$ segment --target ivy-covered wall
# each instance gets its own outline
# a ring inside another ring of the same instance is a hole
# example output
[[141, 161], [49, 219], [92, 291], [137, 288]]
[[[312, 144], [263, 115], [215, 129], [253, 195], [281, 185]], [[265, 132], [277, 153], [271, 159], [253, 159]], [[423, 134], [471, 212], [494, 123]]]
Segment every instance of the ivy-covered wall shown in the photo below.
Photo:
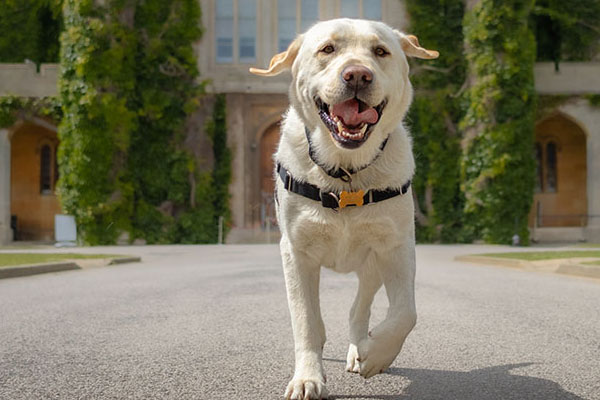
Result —
[[493, 243], [510, 243], [513, 235], [518, 234], [524, 243], [528, 243], [527, 217], [532, 203], [535, 166], [533, 155], [533, 130], [536, 98], [534, 84], [533, 70], [536, 54], [534, 36], [528, 24], [529, 15], [534, 4], [533, 0], [481, 0], [465, 14], [464, 27], [466, 56], [469, 63], [469, 88], [466, 93], [467, 107], [462, 123], [464, 131], [461, 171], [464, 191], [466, 197], [465, 216], [467, 227], [476, 236]]
[[422, 241], [452, 242], [468, 240], [463, 234], [462, 210], [464, 201], [460, 188], [460, 142], [461, 134], [457, 126], [463, 114], [460, 102], [461, 87], [465, 79], [466, 62], [462, 50], [463, 45], [462, 22], [464, 11], [463, 0], [406, 0], [411, 23], [410, 32], [416, 35], [425, 46], [440, 51], [441, 57], [435, 60], [420, 61], [413, 60], [411, 80], [416, 88], [415, 98], [407, 119], [411, 127], [417, 170], [413, 186], [417, 200], [417, 240]]
[[204, 92], [203, 84], [197, 84], [198, 74], [193, 45], [201, 36], [199, 3], [195, 0], [177, 0], [166, 2], [159, 0], [106, 0], [103, 5], [91, 0], [65, 0], [63, 12], [65, 29], [61, 42], [62, 74], [59, 85], [64, 114], [59, 130], [60, 145], [59, 158], [60, 175], [59, 191], [62, 204], [66, 211], [76, 216], [80, 233], [88, 244], [112, 244], [125, 232], [130, 240], [143, 239], [150, 243], [207, 243], [216, 241], [218, 215], [227, 216], [228, 198], [220, 193], [229, 183], [227, 151], [221, 148], [225, 131], [218, 121], [224, 115], [225, 101], [216, 101], [214, 113], [218, 117], [208, 130], [215, 145], [215, 165], [201, 168], [197, 159], [186, 144], [186, 118], [200, 106], [200, 99]]
[[[536, 104], [533, 82], [533, 62], [537, 60], [564, 60], [588, 60], [597, 53], [599, 40], [600, 3], [596, 0], [582, 0], [575, 3], [556, 0], [501, 1], [497, 0], [406, 0], [411, 23], [410, 32], [416, 34], [427, 47], [440, 50], [441, 57], [435, 61], [421, 62], [414, 60], [412, 80], [416, 88], [415, 98], [408, 117], [413, 137], [417, 168], [414, 185], [417, 201], [417, 239], [421, 241], [459, 242], [480, 239], [496, 243], [509, 243], [516, 232], [524, 244], [528, 242], [527, 219], [532, 197], [533, 169], [532, 146]], [[537, 116], [560, 103], [565, 96], [550, 96], [541, 98], [541, 110], [537, 110]], [[465, 3], [472, 9], [465, 10]]]

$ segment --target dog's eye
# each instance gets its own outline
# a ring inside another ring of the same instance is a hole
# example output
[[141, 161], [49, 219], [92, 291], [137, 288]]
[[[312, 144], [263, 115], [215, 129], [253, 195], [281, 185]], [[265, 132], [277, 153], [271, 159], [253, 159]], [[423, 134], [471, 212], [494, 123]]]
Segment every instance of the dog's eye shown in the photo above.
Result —
[[328, 45], [321, 49], [321, 52], [328, 54], [329, 54], [333, 53], [335, 49], [334, 49], [333, 45]]
[[385, 48], [381, 47], [376, 47], [374, 53], [379, 57], [384, 57], [390, 54]]

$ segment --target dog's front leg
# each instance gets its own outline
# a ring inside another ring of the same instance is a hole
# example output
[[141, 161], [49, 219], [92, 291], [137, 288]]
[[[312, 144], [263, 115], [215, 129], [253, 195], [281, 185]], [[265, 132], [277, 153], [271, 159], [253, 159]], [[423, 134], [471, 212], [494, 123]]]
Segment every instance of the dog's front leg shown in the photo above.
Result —
[[375, 295], [381, 286], [382, 282], [378, 271], [373, 266], [356, 272], [359, 280], [358, 290], [350, 312], [349, 324], [350, 330], [350, 343], [347, 355], [346, 371], [360, 373], [360, 366], [358, 352], [358, 344], [363, 340], [367, 338], [369, 323], [371, 306]]
[[281, 245], [281, 249], [285, 279], [295, 345], [295, 371], [293, 379], [289, 382], [285, 394], [285, 399], [303, 400], [315, 400], [328, 398], [325, 386], [325, 377], [322, 364], [322, 352], [325, 341], [325, 330], [320, 311], [319, 298], [320, 265], [304, 255], [294, 251], [284, 238]]
[[377, 268], [384, 284], [389, 301], [389, 306], [386, 318], [369, 333], [367, 338], [359, 342], [358, 351], [360, 362], [360, 374], [367, 379], [382, 372], [390, 366], [400, 351], [406, 338], [416, 323], [416, 312], [414, 295], [415, 258], [413, 246], [402, 246], [391, 254], [377, 259]]

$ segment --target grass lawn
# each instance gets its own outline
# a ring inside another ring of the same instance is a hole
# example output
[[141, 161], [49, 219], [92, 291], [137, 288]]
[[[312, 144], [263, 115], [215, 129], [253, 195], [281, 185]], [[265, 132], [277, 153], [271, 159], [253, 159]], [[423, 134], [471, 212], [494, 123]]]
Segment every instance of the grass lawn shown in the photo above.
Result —
[[86, 254], [64, 253], [0, 253], [0, 268], [2, 267], [20, 265], [62, 261], [76, 259], [92, 259], [105, 258], [122, 257], [121, 255], [97, 254]]
[[600, 258], [600, 250], [582, 250], [580, 251], [549, 251], [527, 252], [496, 253], [477, 254], [483, 256], [516, 259], [529, 261], [546, 260], [554, 259], [573, 258], [585, 257], [588, 258]]
[[596, 243], [581, 243], [574, 246], [572, 247], [583, 248], [600, 248], [600, 244]]

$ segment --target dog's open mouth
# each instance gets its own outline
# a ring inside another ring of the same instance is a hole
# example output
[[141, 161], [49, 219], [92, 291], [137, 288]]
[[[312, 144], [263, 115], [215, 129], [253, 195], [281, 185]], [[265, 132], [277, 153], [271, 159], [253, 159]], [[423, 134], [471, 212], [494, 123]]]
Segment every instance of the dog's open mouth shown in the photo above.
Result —
[[378, 123], [381, 118], [382, 112], [386, 104], [385, 100], [375, 107], [370, 106], [356, 97], [331, 106], [325, 103], [318, 96], [315, 100], [320, 116], [323, 122], [330, 131], [332, 136], [342, 147], [350, 149], [357, 148], [367, 140], [374, 126]]

